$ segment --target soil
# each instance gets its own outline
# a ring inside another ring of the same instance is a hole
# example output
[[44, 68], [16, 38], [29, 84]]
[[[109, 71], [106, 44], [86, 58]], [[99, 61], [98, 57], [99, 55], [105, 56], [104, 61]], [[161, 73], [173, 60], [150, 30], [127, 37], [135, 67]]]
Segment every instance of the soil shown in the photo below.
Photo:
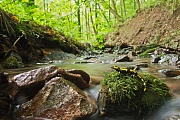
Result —
[[143, 10], [137, 13], [137, 15], [127, 22], [121, 25], [120, 25], [118, 30], [110, 33], [105, 36], [105, 46], [116, 46], [120, 45], [124, 43], [131, 45], [139, 45], [152, 43], [156, 43], [162, 45], [166, 47], [171, 47], [176, 49], [179, 47], [180, 39], [180, 8], [177, 8], [177, 9], [173, 11], [173, 10], [167, 7], [163, 6], [157, 6], [149, 9]]

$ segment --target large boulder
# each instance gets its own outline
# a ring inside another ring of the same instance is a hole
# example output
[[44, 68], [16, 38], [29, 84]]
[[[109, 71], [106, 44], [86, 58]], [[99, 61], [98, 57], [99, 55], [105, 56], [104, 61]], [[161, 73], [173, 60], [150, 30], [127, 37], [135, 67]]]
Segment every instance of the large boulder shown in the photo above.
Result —
[[68, 81], [61, 77], [57, 77], [53, 78], [45, 84], [45, 86], [38, 92], [34, 98], [27, 102], [21, 105], [19, 109], [16, 114], [17, 116], [15, 117], [24, 118], [25, 118], [29, 116], [44, 118], [51, 119], [68, 120], [72, 120], [86, 116], [88, 116], [96, 112], [97, 108], [96, 102], [95, 101], [90, 95], [85, 93], [79, 89], [76, 85], [71, 82]]
[[165, 84], [157, 78], [148, 73], [140, 73], [132, 75], [128, 74], [120, 74], [117, 72], [106, 73], [104, 79], [101, 83], [101, 88], [99, 93], [98, 102], [99, 107], [100, 115], [105, 116], [119, 116], [123, 115], [140, 116], [151, 113], [160, 106], [166, 101], [172, 97], [169, 89], [166, 84]]
[[120, 57], [116, 59], [115, 62], [132, 62], [133, 60], [127, 55], [121, 55], [123, 56], [118, 56]]
[[12, 78], [11, 83], [12, 88], [10, 94], [11, 92], [11, 95], [17, 103], [18, 104], [22, 104], [22, 103], [27, 101], [34, 97], [40, 89], [44, 86], [45, 82], [46, 81], [51, 79], [52, 78], [57, 76], [58, 74], [58, 67], [54, 66], [47, 66], [42, 68], [36, 69], [26, 72], [22, 73], [17, 75]]
[[45, 84], [45, 82], [50, 80], [55, 77], [62, 76], [63, 78], [72, 82], [80, 88], [83, 89], [89, 87], [89, 78], [87, 73], [83, 72], [80, 70], [76, 70], [76, 72], [72, 73], [65, 70], [61, 68], [59, 68], [55, 66], [47, 66], [41, 68], [32, 70], [27, 72], [22, 73], [17, 75], [12, 78], [11, 83], [12, 88], [10, 92], [12, 97], [13, 97], [16, 102], [16, 104], [21, 104], [33, 98], [38, 92]]

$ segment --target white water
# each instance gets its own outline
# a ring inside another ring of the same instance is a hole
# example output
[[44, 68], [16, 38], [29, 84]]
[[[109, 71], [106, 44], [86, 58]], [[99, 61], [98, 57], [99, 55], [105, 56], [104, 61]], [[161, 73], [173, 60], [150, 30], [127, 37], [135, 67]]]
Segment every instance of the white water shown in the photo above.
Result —
[[149, 118], [146, 120], [173, 120], [174, 117], [174, 120], [180, 120], [180, 96], [177, 97], [169, 101], [164, 105], [156, 112]]

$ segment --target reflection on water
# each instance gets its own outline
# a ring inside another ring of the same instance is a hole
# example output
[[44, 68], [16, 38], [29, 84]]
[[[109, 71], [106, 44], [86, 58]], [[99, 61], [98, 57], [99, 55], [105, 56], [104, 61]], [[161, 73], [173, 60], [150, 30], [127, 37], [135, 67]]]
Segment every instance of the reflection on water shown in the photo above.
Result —
[[[67, 70], [70, 69], [79, 69], [83, 70], [93, 77], [92, 81], [95, 81], [91, 83], [96, 83], [94, 87], [88, 89], [87, 91], [89, 91], [97, 100], [99, 88], [98, 84], [97, 86], [96, 84], [100, 82], [101, 78], [105, 75], [102, 73], [113, 71], [110, 67], [115, 64], [121, 67], [126, 67], [133, 66], [139, 63], [143, 62], [147, 62], [149, 66], [148, 68], [141, 68], [142, 71], [148, 72], [159, 78], [165, 83], [167, 84], [171, 91], [174, 96], [175, 94], [175, 99], [171, 100], [158, 111], [152, 115], [147, 116], [146, 119], [149, 120], [163, 120], [170, 115], [174, 115], [180, 114], [180, 80], [178, 79], [167, 77], [161, 73], [158, 73], [159, 70], [166, 69], [174, 69], [175, 67], [176, 66], [171, 66], [155, 64], [150, 63], [150, 59], [134, 59], [134, 61], [132, 62], [128, 62], [114, 63], [113, 60], [115, 56], [113, 55], [109, 56], [101, 56], [97, 59], [104, 61], [101, 63], [92, 63], [72, 64], [76, 61], [83, 61], [82, 58], [79, 58], [75, 60], [63, 60], [60, 62], [55, 62], [50, 65], [55, 65], [61, 68], [63, 68]], [[28, 65], [30, 66], [25, 68], [13, 70], [6, 70], [10, 75], [10, 76], [27, 71], [33, 69], [38, 68], [43, 66], [47, 66], [47, 64], [43, 64], [45, 65]], [[95, 114], [89, 118], [85, 119], [88, 120], [134, 120], [134, 118], [127, 116], [121, 116], [117, 118], [104, 118], [98, 117], [98, 113]]]

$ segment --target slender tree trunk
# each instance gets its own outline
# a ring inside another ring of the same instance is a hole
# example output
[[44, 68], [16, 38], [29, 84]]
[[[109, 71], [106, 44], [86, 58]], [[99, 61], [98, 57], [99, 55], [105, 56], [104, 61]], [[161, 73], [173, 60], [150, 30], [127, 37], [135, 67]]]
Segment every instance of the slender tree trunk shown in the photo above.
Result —
[[[98, 16], [98, 8], [97, 10], [98, 3], [95, 1], [94, 0], [95, 4], [95, 20], [97, 20]], [[95, 26], [96, 30], [98, 29], [98, 25], [97, 22]]]
[[98, 4], [99, 8], [101, 12], [101, 13], [105, 19], [109, 26], [110, 26], [109, 21], [111, 20], [108, 20], [108, 19], [105, 14], [104, 14], [102, 9], [100, 5], [101, 4]]
[[[109, 8], [108, 12], [109, 14], [109, 22], [111, 19], [111, 13]], [[108, 3], [109, 7], [110, 8], [110, 4], [111, 4], [110, 0], [109, 1]]]
[[[117, 11], [112, 8], [110, 7], [112, 6], [109, 6], [109, 10], [115, 17], [120, 23], [121, 21], [121, 17], [117, 12]], [[102, 2], [106, 2], [103, 0], [102, 0]]]
[[81, 34], [81, 15], [80, 11], [81, 13], [80, 8], [80, 0], [76, 0], [78, 1], [75, 0], [75, 2], [78, 7], [77, 11], [78, 25], [79, 30], [79, 34]]
[[89, 9], [90, 11], [90, 18], [92, 26], [94, 33], [95, 37], [97, 34], [97, 33], [94, 23], [92, 14], [92, 10], [91, 6], [92, 8], [91, 4]]
[[85, 19], [86, 31], [86, 39], [89, 40], [89, 30], [88, 23], [89, 23], [88, 19], [88, 15], [86, 7], [85, 6], [84, 12], [85, 10], [85, 14], [83, 15], [85, 15]]
[[114, 10], [117, 14], [116, 4], [114, 0], [111, 0], [113, 7]]
[[126, 10], [125, 1], [123, 0], [122, 1], [124, 11], [125, 19], [127, 15], [126, 14]]
[[134, 10], [136, 10], [136, 0], [134, 0], [133, 4], [134, 2]]
[[141, 4], [140, 6], [140, 1], [138, 0], [136, 0], [136, 2], [138, 6], [138, 12], [140, 10]]
[[122, 0], [120, 0], [120, 13], [122, 17], [123, 15], [123, 7]]

